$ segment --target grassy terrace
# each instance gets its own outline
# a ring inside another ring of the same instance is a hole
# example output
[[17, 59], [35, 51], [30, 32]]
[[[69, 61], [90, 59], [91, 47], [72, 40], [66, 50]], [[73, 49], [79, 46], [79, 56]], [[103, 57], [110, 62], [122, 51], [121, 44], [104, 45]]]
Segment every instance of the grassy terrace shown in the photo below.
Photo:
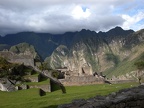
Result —
[[0, 108], [56, 108], [57, 106], [57, 105], [71, 102], [74, 99], [78, 99], [82, 98], [87, 99], [91, 97], [93, 97], [97, 95], [106, 95], [112, 92], [114, 92], [124, 88], [128, 88], [132, 86], [137, 86], [137, 83], [128, 83], [124, 84], [115, 84], [111, 85], [105, 84], [94, 85], [76, 86], [66, 87], [66, 94], [62, 94], [61, 90], [59, 90], [49, 93], [45, 96], [40, 97], [38, 93], [39, 90], [38, 89], [34, 89], [22, 90], [14, 92], [4, 92], [0, 91]]

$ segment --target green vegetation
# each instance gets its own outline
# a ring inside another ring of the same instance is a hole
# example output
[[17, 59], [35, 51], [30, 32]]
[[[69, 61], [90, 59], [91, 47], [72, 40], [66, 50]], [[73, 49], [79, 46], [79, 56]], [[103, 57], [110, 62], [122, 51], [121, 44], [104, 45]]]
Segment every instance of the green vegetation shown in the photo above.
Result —
[[43, 71], [44, 70], [49, 70], [48, 65], [48, 63], [44, 62], [39, 66], [39, 69]]
[[116, 67], [120, 61], [118, 56], [115, 55], [111, 53], [107, 53], [106, 56], [106, 60], [108, 61], [112, 61], [115, 65]]
[[104, 72], [105, 75], [109, 78], [111, 78], [114, 74], [114, 76], [125, 75], [125, 74], [130, 72], [137, 69], [136, 68], [134, 65], [134, 64], [136, 60], [135, 58], [134, 60], [130, 61], [132, 62], [125, 60], [121, 62], [115, 67], [109, 69]]
[[33, 74], [33, 75], [37, 73], [38, 72], [36, 72], [30, 67], [28, 67], [23, 64], [9, 63], [5, 58], [1, 57], [0, 58], [0, 78], [4, 78], [3, 77], [8, 79], [9, 80], [24, 81], [25, 81], [24, 76], [28, 75]]
[[28, 48], [31, 52], [35, 53], [35, 50], [33, 46], [28, 44], [29, 43], [21, 43], [17, 45], [11, 47], [10, 50], [11, 51], [15, 53], [24, 53]]
[[19, 54], [17, 53], [25, 53], [27, 51], [31, 53], [31, 56], [35, 56], [34, 57], [36, 61], [40, 61], [41, 59], [41, 58], [36, 51], [33, 45], [31, 45], [27, 43], [22, 43], [15, 45], [10, 48], [9, 51]]
[[135, 62], [135, 64], [137, 68], [138, 69], [137, 74], [136, 76], [139, 82], [140, 85], [141, 83], [142, 78], [144, 75], [142, 71], [144, 70], [144, 60], [141, 61], [139, 61]]
[[71, 102], [74, 99], [80, 99], [82, 98], [87, 99], [91, 97], [93, 97], [97, 95], [106, 95], [112, 92], [114, 92], [124, 88], [128, 88], [132, 86], [136, 86], [139, 84], [133, 83], [127, 83], [125, 84], [115, 84], [111, 85], [105, 84], [94, 85], [76, 86], [66, 87], [66, 94], [62, 94], [61, 90], [59, 90], [49, 93], [48, 92], [46, 96], [39, 96], [39, 91], [38, 89], [34, 89], [22, 90], [15, 92], [4, 92], [0, 91], [0, 96], [3, 98], [0, 98], [0, 107], [3, 108], [56, 108], [57, 106], [57, 105]]
[[22, 68], [23, 70], [23, 65], [14, 64], [10, 63], [5, 59], [2, 57], [0, 57], [0, 78], [5, 77], [9, 80], [11, 79], [14, 80], [20, 80], [23, 78], [21, 76], [23, 75]]
[[[118, 65], [105, 71], [104, 74], [109, 78], [111, 78], [114, 74], [114, 76], [125, 75], [127, 73], [129, 73], [138, 69], [137, 68], [134, 64], [138, 61], [143, 60], [144, 60], [144, 53], [141, 53], [140, 55], [135, 58], [131, 60], [130, 59], [130, 58], [125, 59], [122, 61], [118, 63]], [[138, 53], [140, 52], [136, 52], [136, 54]], [[135, 54], [130, 54], [133, 55]]]

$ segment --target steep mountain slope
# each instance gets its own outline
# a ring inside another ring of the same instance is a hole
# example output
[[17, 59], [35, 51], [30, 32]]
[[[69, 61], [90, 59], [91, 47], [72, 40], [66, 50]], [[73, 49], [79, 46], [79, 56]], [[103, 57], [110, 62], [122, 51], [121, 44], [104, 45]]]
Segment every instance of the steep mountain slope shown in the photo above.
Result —
[[6, 44], [10, 46], [12, 46], [21, 43], [25, 42], [30, 44], [34, 46], [38, 52], [42, 57], [44, 59], [52, 54], [53, 51], [60, 45], [66, 45], [70, 50], [72, 46], [77, 43], [81, 41], [82, 42], [92, 37], [97, 39], [98, 36], [103, 37], [107, 40], [111, 41], [111, 38], [115, 38], [114, 37], [117, 36], [116, 38], [119, 38], [119, 36], [123, 35], [123, 36], [133, 32], [132, 30], [126, 31], [123, 30], [119, 27], [117, 27], [113, 29], [105, 33], [106, 32], [103, 32], [97, 33], [93, 31], [87, 30], [84, 29], [79, 32], [69, 32], [62, 34], [53, 35], [48, 33], [42, 33], [26, 32], [22, 32], [15, 34], [9, 34], [4, 37], [0, 37], [0, 44]]
[[[4, 37], [0, 37], [0, 43], [2, 44], [6, 44], [10, 46], [23, 42], [26, 42], [34, 46], [38, 52], [42, 57], [48, 63], [49, 67], [54, 68], [63, 68], [67, 67], [70, 72], [74, 75], [76, 75], [74, 74], [80, 75], [84, 73], [84, 70], [89, 70], [89, 74], [95, 72], [103, 72], [110, 77], [113, 75], [117, 76], [135, 70], [135, 67], [133, 67], [133, 63], [137, 60], [143, 55], [144, 51], [143, 47], [144, 41], [144, 30], [142, 30], [135, 32], [131, 30], [123, 30], [123, 29], [119, 27], [115, 27], [107, 32], [99, 32], [97, 33], [93, 31], [87, 30], [84, 29], [78, 32], [68, 32], [64, 34], [54, 35], [47, 33], [22, 32], [20, 33], [7, 35]], [[133, 68], [128, 68], [128, 67], [132, 67]]]
[[144, 52], [144, 47], [143, 49], [144, 43], [144, 31], [142, 30], [133, 33], [130, 31], [125, 31], [118, 27], [115, 27], [117, 28], [111, 30], [106, 33], [101, 32], [97, 34], [94, 36], [90, 35], [89, 38], [85, 38], [86, 34], [90, 31], [86, 31], [84, 32], [88, 32], [83, 34], [84, 38], [81, 39], [81, 41], [77, 41], [69, 50], [66, 46], [60, 46], [56, 48], [56, 49], [48, 59], [46, 59], [46, 60], [52, 68], [58, 68], [67, 67], [74, 75], [77, 71], [77, 73], [82, 74], [83, 70], [84, 67], [88, 67], [92, 68], [92, 72], [96, 71], [99, 72], [105, 72], [105, 74], [109, 76], [107, 77], [111, 77], [114, 75], [116, 76], [125, 74], [132, 71], [137, 70], [134, 66], [134, 62], [140, 59]]
[[73, 37], [74, 39], [74, 35], [78, 32], [71, 33], [73, 32], [68, 32], [64, 34], [53, 35], [48, 33], [42, 33], [26, 32], [19, 32], [21, 33], [13, 34], [9, 34], [4, 37], [0, 37], [0, 44], [6, 44], [10, 46], [11, 46], [21, 43], [25, 42], [31, 44], [29, 45], [33, 45], [42, 57], [44, 59], [48, 56], [50, 56], [55, 49], [60, 45], [62, 44], [63, 45], [69, 46], [69, 47], [73, 44], [71, 40], [72, 40]]
[[124, 54], [128, 55], [125, 59], [120, 62], [117, 67], [114, 67], [109, 69], [104, 73], [109, 77], [115, 76], [124, 77], [122, 78], [127, 77], [127, 79], [130, 75], [135, 74], [136, 70], [137, 70], [136, 67], [135, 65], [134, 67], [134, 63], [141, 60], [144, 60], [144, 30], [139, 30], [141, 31], [138, 31], [134, 33], [133, 34], [128, 36], [124, 41], [125, 41], [125, 44], [123, 46], [122, 51], [127, 52]]

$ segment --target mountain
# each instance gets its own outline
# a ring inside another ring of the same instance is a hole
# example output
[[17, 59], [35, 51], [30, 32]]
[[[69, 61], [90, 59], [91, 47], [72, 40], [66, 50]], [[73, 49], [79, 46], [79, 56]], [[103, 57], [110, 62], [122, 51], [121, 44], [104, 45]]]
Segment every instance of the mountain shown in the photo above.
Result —
[[[132, 67], [135, 61], [140, 59], [142, 56], [144, 52], [143, 48], [144, 42], [143, 43], [144, 37], [144, 30], [142, 30], [135, 32], [132, 30], [124, 30], [120, 27], [116, 27], [106, 32], [98, 32], [82, 29], [81, 31], [73, 32], [67, 32], [63, 34], [59, 34], [55, 35], [47, 33], [22, 32], [21, 33], [13, 34], [9, 34], [4, 37], [0, 37], [0, 43], [6, 45], [11, 46], [24, 42], [28, 43], [36, 48], [36, 50], [48, 64], [50, 68], [63, 68], [67, 67], [71, 72], [71, 74], [82, 74], [88, 70], [91, 72], [103, 72], [107, 75], [110, 76], [115, 75], [115, 76], [127, 73], [132, 71], [136, 69]], [[126, 69], [131, 66], [132, 68]]]
[[52, 36], [51, 34], [45, 33], [47, 34], [42, 34], [31, 32], [20, 32], [22, 33], [13, 34], [9, 34], [4, 37], [0, 38], [0, 43], [2, 44], [6, 44], [10, 46], [17, 45], [17, 44], [25, 42], [30, 44], [31, 46], [32, 44], [41, 55], [44, 58], [48, 56], [52, 53], [53, 49], [54, 49], [58, 46], [57, 44], [57, 40], [58, 40], [56, 36]]
[[16, 45], [15, 45], [11, 47], [10, 47], [9, 51], [15, 53], [13, 54], [18, 54], [23, 56], [26, 55], [27, 55], [32, 58], [36, 60], [37, 61], [41, 61], [41, 58], [37, 51], [35, 50], [34, 46], [27, 43], [20, 43]]
[[127, 56], [124, 51], [121, 51], [121, 50], [125, 44], [125, 39], [127, 38], [135, 32], [131, 30], [123, 30], [122, 28], [118, 27], [112, 29], [107, 32], [101, 32], [97, 33], [92, 31], [86, 30], [84, 30], [84, 29], [77, 33], [72, 40], [75, 43], [69, 48], [65, 45], [61, 45], [56, 48], [50, 57], [46, 58], [46, 60], [45, 60], [49, 65], [50, 67], [55, 68], [61, 68], [66, 67], [71, 71], [73, 71], [70, 73], [76, 74], [74, 73], [79, 73], [79, 75], [83, 74], [83, 69], [85, 68], [89, 69], [90, 67], [93, 72], [102, 72], [114, 67], [115, 67], [123, 60], [127, 57]]
[[115, 30], [112, 30], [105, 33], [97, 33], [93, 31], [87, 30], [84, 29], [79, 32], [69, 32], [62, 34], [53, 35], [48, 33], [42, 33], [26, 32], [22, 32], [14, 34], [9, 34], [4, 37], [0, 37], [0, 44], [5, 44], [9, 46], [12, 46], [21, 43], [25, 42], [31, 44], [29, 45], [33, 45], [42, 57], [44, 59], [48, 56], [50, 56], [55, 49], [60, 45], [64, 45], [68, 47], [69, 48], [71, 48], [72, 45], [82, 40], [86, 40], [88, 38], [93, 37], [97, 38], [98, 36], [99, 35], [106, 36], [106, 37], [112, 34], [112, 36], [117, 36], [118, 33], [116, 32], [112, 32], [116, 30], [123, 33], [124, 34], [128, 34], [129, 32], [133, 32], [132, 30], [128, 31], [123, 31], [125, 30], [120, 29], [120, 27], [116, 27]]

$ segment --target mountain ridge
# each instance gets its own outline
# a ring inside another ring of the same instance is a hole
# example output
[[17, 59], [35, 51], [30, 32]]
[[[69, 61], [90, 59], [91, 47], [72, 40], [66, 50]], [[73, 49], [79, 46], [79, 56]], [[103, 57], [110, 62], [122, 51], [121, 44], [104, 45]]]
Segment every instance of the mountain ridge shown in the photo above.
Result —
[[[70, 49], [70, 46], [74, 43], [75, 43], [80, 40], [85, 37], [85, 38], [89, 38], [89, 35], [91, 38], [91, 35], [96, 36], [94, 37], [99, 36], [97, 35], [102, 36], [100, 35], [94, 31], [93, 31], [82, 29], [82, 30], [78, 32], [79, 31], [73, 32], [67, 32], [63, 34], [55, 34], [55, 35], [48, 33], [43, 33], [27, 32], [22, 32], [14, 34], [9, 34], [4, 37], [1, 37], [0, 39], [0, 43], [2, 44], [6, 44], [11, 46], [14, 45], [24, 42], [26, 42], [32, 45], [34, 45], [34, 46], [39, 53], [40, 53], [44, 60], [45, 57], [46, 59], [46, 57], [51, 55], [55, 48], [62, 44], [63, 45], [65, 45], [69, 47]], [[42, 45], [43, 49], [41, 49], [40, 44], [44, 44]], [[52, 46], [50, 47], [45, 47], [47, 46]], [[116, 29], [119, 27], [114, 28]], [[106, 33], [110, 32], [108, 31], [109, 32], [104, 32]], [[122, 30], [124, 31], [123, 28]], [[87, 33], [88, 35], [85, 34]], [[50, 40], [52, 41], [47, 41]], [[132, 30], [131, 32], [133, 32]], [[55, 44], [56, 43], [58, 44]], [[43, 54], [44, 53], [46, 54]]]
[[[53, 35], [48, 33], [23, 32], [15, 34], [11, 34], [0, 38], [0, 43], [2, 44], [6, 44], [10, 46], [24, 42], [28, 43], [36, 48], [36, 51], [44, 58], [46, 63], [47, 62], [49, 67], [54, 69], [66, 67], [70, 70], [70, 74], [74, 75], [79, 74], [77, 75], [82, 75], [84, 74], [84, 70], [91, 70], [91, 72], [89, 73], [96, 72], [104, 72], [112, 74], [107, 70], [117, 70], [117, 66], [118, 67], [122, 64], [128, 63], [129, 61], [133, 61], [134, 63], [134, 59], [138, 58], [143, 52], [143, 48], [138, 46], [143, 46], [144, 38], [144, 30], [140, 30], [136, 32], [132, 30], [124, 30], [120, 27], [116, 27], [112, 29], [106, 32], [101, 32], [101, 31], [97, 33], [94, 31], [83, 29], [81, 31], [77, 32], [67, 32], [63, 34], [57, 34]], [[138, 50], [138, 53], [134, 53], [137, 52]]]

